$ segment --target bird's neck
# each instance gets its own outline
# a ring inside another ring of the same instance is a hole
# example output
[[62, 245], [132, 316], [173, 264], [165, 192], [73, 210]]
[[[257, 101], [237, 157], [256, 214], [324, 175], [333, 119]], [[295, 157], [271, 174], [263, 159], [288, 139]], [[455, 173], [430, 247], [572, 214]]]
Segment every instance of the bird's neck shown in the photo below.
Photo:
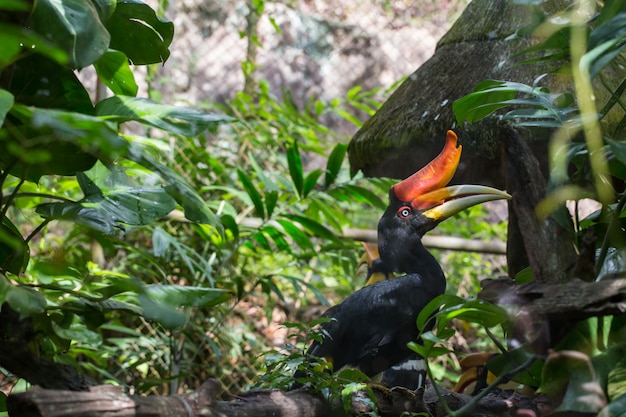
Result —
[[380, 264], [376, 266], [377, 270], [388, 274], [395, 273], [410, 275], [414, 275], [423, 281], [428, 283], [427, 288], [434, 293], [444, 293], [446, 284], [445, 276], [441, 267], [433, 255], [419, 242], [413, 241], [410, 246], [411, 252], [394, 252], [392, 248], [381, 248], [381, 257]]

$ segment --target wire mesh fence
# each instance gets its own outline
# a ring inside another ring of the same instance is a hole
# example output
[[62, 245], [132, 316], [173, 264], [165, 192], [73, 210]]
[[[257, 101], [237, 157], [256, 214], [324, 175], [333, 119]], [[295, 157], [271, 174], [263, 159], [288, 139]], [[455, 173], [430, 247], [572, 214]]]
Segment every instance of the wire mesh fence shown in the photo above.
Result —
[[[169, 59], [156, 74], [146, 74], [142, 95], [159, 94], [164, 102], [198, 106], [211, 102], [225, 103], [238, 93], [250, 87], [250, 82], [265, 81], [274, 95], [288, 94], [296, 106], [303, 109], [312, 98], [328, 102], [345, 96], [350, 89], [360, 85], [364, 90], [387, 88], [414, 71], [433, 54], [438, 41], [465, 6], [467, 0], [300, 0], [266, 1], [262, 12], [254, 11], [249, 0], [170, 0], [167, 4], [154, 0], [154, 8], [164, 8], [164, 15], [174, 22], [176, 31]], [[217, 377], [226, 392], [235, 393], [246, 390], [263, 370], [263, 361], [258, 358], [259, 350], [248, 348], [243, 337], [239, 349], [231, 349], [227, 343], [214, 347], [223, 351], [220, 355], [207, 354], [205, 361], [213, 361], [207, 368], [207, 377]], [[253, 336], [268, 348], [280, 348], [278, 339], [266, 333], [277, 323], [260, 324], [255, 315], [243, 314], [246, 320], [226, 325]], [[354, 125], [338, 119], [325, 120], [327, 126], [349, 137], [356, 129]], [[368, 115], [357, 114], [363, 122]]]

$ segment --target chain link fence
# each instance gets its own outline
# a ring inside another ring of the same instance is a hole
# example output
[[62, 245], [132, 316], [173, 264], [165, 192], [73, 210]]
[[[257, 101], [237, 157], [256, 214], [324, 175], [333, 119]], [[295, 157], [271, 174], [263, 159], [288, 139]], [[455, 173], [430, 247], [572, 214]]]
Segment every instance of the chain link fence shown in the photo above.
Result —
[[[390, 87], [403, 77], [409, 75], [433, 54], [438, 40], [448, 29], [466, 4], [466, 0], [302, 0], [266, 1], [262, 13], [255, 13], [247, 0], [169, 0], [164, 15], [175, 23], [176, 32], [171, 48], [172, 54], [155, 76], [147, 75], [141, 95], [157, 92], [163, 102], [195, 106], [210, 102], [226, 102], [250, 86], [251, 81], [266, 80], [272, 93], [278, 97], [286, 90], [300, 109], [312, 98], [328, 102], [343, 97], [352, 88], [359, 85], [365, 90]], [[262, 371], [262, 359], [258, 359], [259, 349], [250, 344], [263, 344], [269, 349], [282, 347], [284, 339], [277, 328], [282, 318], [276, 317], [269, 323], [246, 310], [241, 312], [227, 325], [234, 333], [241, 332], [241, 345], [237, 350], [223, 344], [221, 355], [206, 354], [205, 361], [213, 361], [205, 376], [219, 379], [226, 392], [235, 393], [246, 390]], [[327, 120], [328, 127], [348, 136], [354, 134], [355, 126], [342, 120]], [[155, 9], [164, 4], [153, 0]], [[359, 114], [359, 118], [365, 121], [365, 115]]]

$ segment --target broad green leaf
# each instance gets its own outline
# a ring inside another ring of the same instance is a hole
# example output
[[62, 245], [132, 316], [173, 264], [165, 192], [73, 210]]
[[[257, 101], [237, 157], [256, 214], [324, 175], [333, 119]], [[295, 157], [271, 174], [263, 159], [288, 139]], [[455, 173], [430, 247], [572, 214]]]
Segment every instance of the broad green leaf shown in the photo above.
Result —
[[487, 80], [480, 83], [475, 87], [474, 92], [467, 95], [457, 100], [453, 104], [453, 110], [458, 124], [462, 125], [464, 121], [471, 123], [483, 119], [498, 109], [508, 106], [501, 102], [515, 98], [518, 91], [516, 88], [506, 88], [507, 82], [492, 80]]
[[610, 139], [606, 139], [607, 144], [608, 143], [613, 154], [622, 164], [626, 164], [626, 142], [622, 141], [617, 141]]
[[124, 53], [110, 49], [93, 64], [95, 68], [99, 78], [105, 86], [111, 90], [114, 94], [119, 95], [136, 96], [138, 89], [133, 73], [128, 63], [128, 60]]
[[109, 19], [113, 14], [116, 8], [117, 0], [90, 0], [94, 5], [97, 11], [101, 21], [106, 24]]
[[56, 47], [47, 40], [35, 32], [29, 29], [3, 23], [2, 29], [0, 32], [0, 70], [1, 70], [23, 57], [25, 50], [35, 50], [40, 54], [61, 64], [67, 63], [67, 56], [64, 51]]
[[17, 227], [5, 216], [0, 224], [0, 271], [7, 272], [7, 271], [17, 275], [24, 271], [29, 261], [29, 248]]
[[332, 151], [328, 159], [326, 167], [325, 182], [325, 187], [327, 188], [334, 183], [339, 173], [348, 148], [347, 144], [340, 143], [335, 146]]
[[118, 169], [109, 170], [99, 163], [95, 168], [88, 173], [77, 173], [79, 184], [85, 195], [84, 199], [78, 202], [70, 202], [48, 203], [40, 205], [37, 209], [38, 213], [47, 218], [68, 220], [112, 235], [119, 229], [123, 229], [124, 225], [145, 225], [165, 216], [176, 207], [174, 199], [161, 187], [148, 187], [135, 184]]
[[66, 52], [70, 60], [69, 64], [72, 68], [81, 69], [91, 64], [104, 54], [109, 47], [110, 35], [100, 20], [99, 11], [91, 1], [77, 0], [37, 0], [31, 16], [31, 28], [45, 38], [52, 39]]
[[299, 151], [296, 142], [292, 146], [288, 146], [286, 150], [289, 171], [294, 188], [298, 196], [302, 198], [304, 196], [303, 189], [303, 172], [301, 159]]
[[128, 157], [135, 162], [157, 173], [163, 178], [166, 183], [165, 190], [169, 194], [183, 207], [186, 218], [191, 221], [204, 224], [210, 224], [216, 227], [220, 228], [220, 224], [215, 215], [186, 179], [153, 157], [146, 148], [132, 143]]
[[101, 101], [96, 105], [95, 114], [108, 120], [118, 122], [135, 121], [162, 129], [167, 131], [185, 136], [194, 136], [207, 129], [214, 128], [223, 123], [231, 122], [235, 119], [221, 114], [207, 113], [193, 109], [157, 103], [144, 98], [138, 98], [118, 95]]
[[[486, 368], [495, 375], [505, 375], [526, 362], [532, 358], [533, 354], [527, 350], [527, 346], [523, 346], [491, 357], [485, 364]], [[541, 383], [541, 376], [543, 368], [543, 361], [537, 358], [529, 368], [517, 374], [512, 376], [511, 380], [532, 387], [538, 387]]]
[[626, 417], [626, 395], [622, 395], [612, 400], [608, 406], [602, 409], [598, 415], [598, 417]]
[[126, 153], [127, 142], [118, 136], [117, 132], [99, 118], [78, 113], [55, 110], [32, 108], [16, 104], [9, 113], [20, 121], [21, 125], [15, 124], [0, 131], [0, 166], [7, 167], [13, 175], [35, 182], [43, 175], [51, 174], [62, 175], [74, 175], [78, 172], [89, 170], [95, 163], [97, 158], [108, 161]]
[[550, 355], [543, 369], [541, 391], [549, 396], [559, 396], [563, 395], [562, 400], [556, 411], [563, 412], [597, 413], [604, 405], [604, 394], [596, 378], [595, 373], [588, 356], [576, 351], [557, 351]]
[[255, 208], [255, 215], [261, 218], [265, 218], [265, 212], [264, 207], [263, 200], [260, 193], [255, 187], [252, 181], [248, 175], [242, 170], [238, 168], [237, 173], [238, 177], [242, 184], [244, 189], [249, 197], [252, 203]]
[[377, 194], [363, 187], [352, 184], [342, 184], [329, 189], [328, 192], [333, 198], [351, 203], [358, 202], [362, 202], [384, 210], [387, 205]]
[[185, 313], [177, 309], [175, 306], [155, 300], [147, 294], [139, 294], [138, 299], [142, 310], [142, 314], [146, 319], [159, 322], [166, 328], [173, 329], [180, 327], [186, 322], [186, 317]]
[[495, 326], [507, 320], [507, 314], [505, 310], [498, 306], [480, 299], [469, 300], [462, 303], [451, 306], [446, 305], [437, 315], [438, 327], [448, 323], [454, 318], [464, 320], [471, 323], [475, 323], [488, 328]]
[[64, 327], [58, 324], [53, 320], [51, 322], [52, 329], [56, 335], [64, 339], [82, 343], [95, 347], [102, 345], [102, 337], [99, 333], [89, 330], [86, 326], [81, 323], [73, 321], [69, 327]]
[[15, 97], [17, 103], [44, 108], [72, 111], [87, 114], [93, 114], [94, 108], [88, 93], [73, 71], [60, 63], [40, 54], [32, 54], [27, 57], [18, 61], [11, 85], [11, 92]]
[[418, 329], [422, 330], [426, 328], [426, 324], [431, 320], [433, 315], [441, 308], [444, 306], [453, 306], [461, 304], [464, 302], [464, 299], [455, 295], [449, 294], [443, 294], [436, 297], [427, 304], [420, 312], [417, 318], [416, 323]]
[[3, 274], [0, 274], [0, 305], [6, 302], [13, 310], [17, 312], [23, 317], [42, 313], [47, 304], [45, 299], [42, 294], [31, 288], [12, 284]]
[[23, 0], [0, 0], [0, 10], [19, 11], [23, 12], [27, 12], [31, 9], [31, 5], [27, 1]]
[[3, 89], [0, 89], [0, 127], [4, 124], [5, 117], [14, 103], [14, 96], [9, 92]]
[[216, 288], [209, 288], [174, 285], [146, 285], [144, 289], [146, 295], [156, 302], [168, 305], [174, 307], [211, 307], [227, 301], [231, 298], [231, 293], [227, 290]]
[[166, 61], [170, 54], [169, 49], [174, 33], [174, 27], [173, 23], [156, 15], [155, 11], [148, 5], [138, 0], [118, 0], [116, 10], [105, 25], [111, 35], [110, 48], [124, 52], [134, 65], [161, 63]]

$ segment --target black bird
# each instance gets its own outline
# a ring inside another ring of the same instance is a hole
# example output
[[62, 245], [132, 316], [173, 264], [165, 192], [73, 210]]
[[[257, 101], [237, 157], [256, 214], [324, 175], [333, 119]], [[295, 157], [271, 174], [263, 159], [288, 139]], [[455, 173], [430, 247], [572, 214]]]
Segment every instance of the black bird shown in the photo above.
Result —
[[[322, 341], [314, 341], [307, 351], [308, 355], [327, 358], [336, 372], [345, 366], [356, 367], [371, 378], [406, 359], [413, 353], [406, 344], [418, 338], [416, 319], [420, 311], [435, 297], [444, 293], [446, 284], [444, 273], [436, 260], [422, 245], [421, 237], [440, 222], [466, 208], [487, 201], [511, 197], [506, 193], [489, 187], [472, 185], [446, 186], [454, 174], [460, 160], [461, 150], [454, 132], [448, 131], [446, 143], [442, 152], [426, 166], [408, 178], [390, 188], [389, 205], [378, 223], [378, 247], [380, 259], [372, 264], [372, 271], [389, 276], [394, 273], [404, 273], [405, 275], [367, 285], [352, 294], [341, 303], [330, 308], [322, 316], [332, 319], [322, 325]], [[304, 375], [298, 371], [295, 376], [296, 380]]]

